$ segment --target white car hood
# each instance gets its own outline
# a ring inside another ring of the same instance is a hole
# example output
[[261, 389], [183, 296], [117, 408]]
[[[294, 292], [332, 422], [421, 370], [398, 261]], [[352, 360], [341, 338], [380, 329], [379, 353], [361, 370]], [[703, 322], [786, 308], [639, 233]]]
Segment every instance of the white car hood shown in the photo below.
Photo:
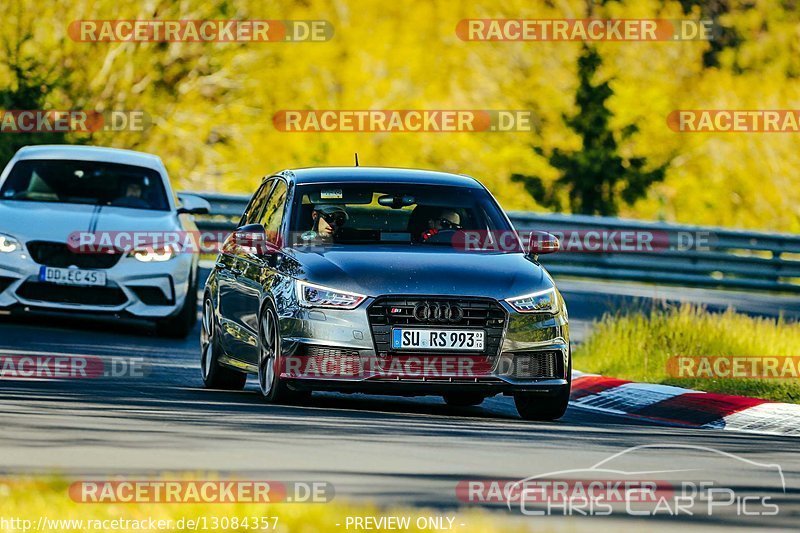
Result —
[[90, 205], [2, 200], [0, 204], [0, 233], [8, 234], [23, 242], [34, 240], [45, 240], [66, 243], [69, 235], [76, 232], [130, 231], [135, 232], [180, 230], [181, 226], [177, 218], [172, 212]]

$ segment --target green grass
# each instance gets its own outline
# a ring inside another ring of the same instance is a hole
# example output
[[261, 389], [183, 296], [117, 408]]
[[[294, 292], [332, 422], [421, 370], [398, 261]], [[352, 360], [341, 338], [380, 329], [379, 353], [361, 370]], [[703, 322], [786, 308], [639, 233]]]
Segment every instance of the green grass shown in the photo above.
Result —
[[627, 314], [606, 315], [595, 323], [589, 338], [574, 350], [574, 369], [637, 381], [674, 385], [700, 390], [757, 397], [779, 402], [800, 403], [800, 379], [791, 379], [674, 378], [667, 373], [667, 359], [672, 356], [800, 356], [800, 323], [779, 319], [755, 318], [733, 312], [711, 313], [701, 307], [685, 304], [677, 307]]

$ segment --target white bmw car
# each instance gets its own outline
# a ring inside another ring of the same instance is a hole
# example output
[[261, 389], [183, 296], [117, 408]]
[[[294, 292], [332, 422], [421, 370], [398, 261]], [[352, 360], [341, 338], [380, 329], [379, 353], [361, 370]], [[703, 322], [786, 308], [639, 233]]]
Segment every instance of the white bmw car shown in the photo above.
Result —
[[198, 197], [182, 196], [179, 203], [172, 191], [165, 167], [158, 156], [134, 151], [84, 146], [52, 145], [21, 148], [0, 175], [0, 312], [48, 310], [70, 313], [100, 313], [146, 319], [156, 323], [161, 334], [184, 337], [192, 330], [197, 318], [198, 253], [188, 253], [172, 243], [164, 236], [197, 232], [192, 215], [208, 212], [208, 203]]

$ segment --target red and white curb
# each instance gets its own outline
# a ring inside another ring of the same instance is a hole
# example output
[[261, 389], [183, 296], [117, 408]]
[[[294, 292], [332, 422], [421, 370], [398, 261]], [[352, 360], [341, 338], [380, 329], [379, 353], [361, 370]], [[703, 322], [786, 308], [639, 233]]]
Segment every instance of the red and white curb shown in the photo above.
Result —
[[773, 435], [800, 436], [800, 405], [770, 402], [762, 399], [705, 392], [664, 385], [634, 382], [574, 371], [570, 405], [576, 407], [609, 414], [628, 416], [645, 420], [689, 427], [731, 430]]

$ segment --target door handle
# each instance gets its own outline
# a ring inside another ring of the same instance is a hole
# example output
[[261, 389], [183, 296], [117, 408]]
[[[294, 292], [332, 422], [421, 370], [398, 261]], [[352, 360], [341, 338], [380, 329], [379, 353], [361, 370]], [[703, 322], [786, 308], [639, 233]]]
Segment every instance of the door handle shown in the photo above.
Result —
[[226, 269], [226, 265], [223, 262], [219, 261], [215, 263], [215, 267], [218, 269], [222, 270]]

